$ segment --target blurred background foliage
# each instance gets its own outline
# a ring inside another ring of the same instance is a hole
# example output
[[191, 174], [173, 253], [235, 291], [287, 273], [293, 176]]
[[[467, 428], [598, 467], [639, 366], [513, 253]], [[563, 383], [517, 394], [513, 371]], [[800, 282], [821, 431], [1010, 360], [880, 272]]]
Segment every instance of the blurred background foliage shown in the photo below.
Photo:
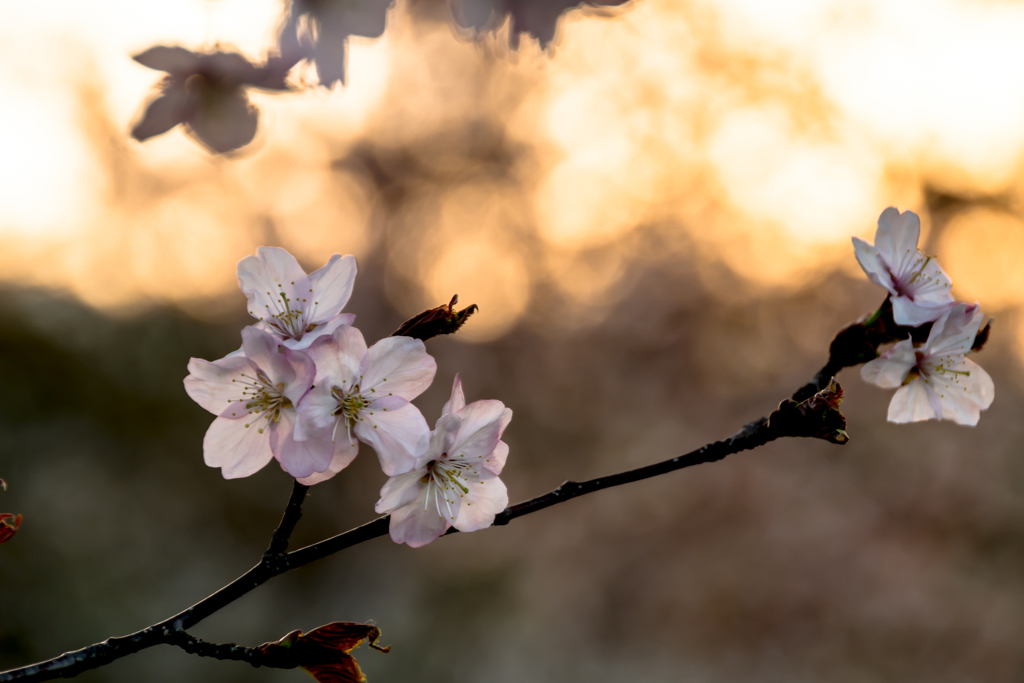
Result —
[[[714, 464], [605, 492], [479, 534], [454, 536], [415, 551], [379, 539], [274, 580], [195, 629], [201, 637], [253, 645], [333, 620], [376, 621], [392, 654], [357, 651], [370, 681], [1017, 681], [1024, 671], [1024, 465], [1021, 460], [1024, 257], [1024, 4], [997, 0], [728, 2], [659, 0], [569, 11], [547, 36], [484, 20], [494, 8], [526, 3], [398, 1], [379, 38], [349, 38], [346, 85], [284, 94], [249, 93], [262, 115], [256, 141], [231, 157], [212, 156], [175, 129], [140, 146], [126, 132], [159, 75], [128, 58], [156, 43], [238, 51], [260, 62], [278, 34], [284, 7], [275, 0], [186, 0], [4, 5], [0, 12], [0, 292], [0, 475], [10, 484], [0, 508], [26, 515], [19, 534], [0, 549], [0, 668], [20, 665], [142, 627], [193, 603], [256, 562], [289, 496], [290, 480], [272, 465], [250, 479], [227, 482], [202, 463], [201, 442], [211, 417], [187, 399], [181, 384], [189, 356], [216, 358], [237, 348], [246, 310], [235, 280], [235, 262], [261, 244], [285, 246], [312, 270], [336, 252], [356, 254], [361, 267], [350, 309], [369, 340], [388, 334], [404, 319], [455, 294], [482, 309], [456, 337], [431, 340], [439, 377], [418, 403], [432, 424], [460, 371], [470, 400], [497, 397], [515, 410], [505, 479], [514, 502], [579, 479], [656, 461], [725, 436], [769, 410], [822, 366], [832, 334], [882, 301], [855, 264], [848, 236], [872, 238], [878, 213], [890, 203], [922, 214], [925, 248], [949, 270], [958, 298], [979, 301], [996, 319], [994, 337], [978, 360], [997, 380], [997, 400], [976, 429], [933, 423], [897, 427], [884, 422], [889, 395], [844, 372], [850, 445], [785, 441]], [[307, 543], [367, 521], [385, 477], [366, 451], [347, 472], [313, 489], [294, 541]], [[198, 659], [162, 646], [82, 676], [81, 681], [287, 681], [303, 675]]]

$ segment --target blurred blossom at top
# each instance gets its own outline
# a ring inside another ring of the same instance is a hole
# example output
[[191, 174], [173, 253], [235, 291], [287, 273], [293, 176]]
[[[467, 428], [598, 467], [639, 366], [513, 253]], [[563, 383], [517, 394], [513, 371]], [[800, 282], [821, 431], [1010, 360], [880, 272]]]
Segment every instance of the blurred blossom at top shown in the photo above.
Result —
[[[615, 303], [628, 268], [652, 257], [644, 236], [658, 235], [658, 258], [674, 252], [697, 254], [701, 278], [712, 283], [723, 266], [756, 287], [784, 291], [835, 268], [855, 273], [848, 236], [867, 233], [887, 204], [914, 209], [924, 217], [922, 249], [946, 263], [959, 298], [1015, 308], [1024, 298], [1012, 259], [981, 265], [995, 243], [1024, 249], [1021, 168], [1024, 151], [1024, 5], [962, 0], [885, 2], [651, 0], [641, 3], [587, 2], [556, 17], [568, 2], [400, 0], [390, 8], [375, 0], [343, 5], [271, 0], [173, 0], [157, 3], [79, 3], [66, 0], [43, 12], [29, 2], [0, 5], [0, 88], [8, 105], [1, 114], [0, 273], [12, 282], [64, 289], [98, 307], [117, 307], [170, 300], [201, 316], [215, 316], [234, 285], [234, 263], [260, 244], [282, 245], [312, 265], [339, 251], [382, 263], [389, 301], [409, 314], [461, 294], [482, 309], [464, 336], [473, 342], [498, 338], [527, 317], [535, 324], [576, 328], [599, 322]], [[294, 50], [307, 56], [289, 74], [289, 93], [246, 92], [261, 117], [234, 140], [256, 139], [230, 160], [211, 155], [188, 139], [179, 126], [140, 145], [128, 137], [130, 126], [161, 76], [129, 58], [155, 45], [177, 45], [202, 53], [236, 52], [258, 66]], [[560, 300], [557, 310], [531, 308], [541, 290]]]

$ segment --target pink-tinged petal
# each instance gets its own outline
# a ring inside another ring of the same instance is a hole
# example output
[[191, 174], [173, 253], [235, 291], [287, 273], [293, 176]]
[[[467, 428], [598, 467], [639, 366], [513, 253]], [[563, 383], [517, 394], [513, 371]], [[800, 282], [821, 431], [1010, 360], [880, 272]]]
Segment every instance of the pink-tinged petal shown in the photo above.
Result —
[[257, 132], [259, 112], [249, 101], [242, 90], [224, 92], [217, 92], [215, 96], [206, 98], [202, 106], [198, 107], [184, 122], [186, 131], [197, 141], [213, 153], [224, 154], [234, 151], [252, 142]]
[[243, 417], [246, 413], [242, 392], [245, 384], [249, 384], [256, 375], [257, 367], [249, 360], [239, 355], [212, 362], [196, 358], [191, 358], [188, 366], [189, 374], [183, 381], [187, 393], [198, 404], [213, 414], [228, 417]]
[[302, 441], [325, 436], [330, 439], [335, 425], [339, 418], [332, 413], [338, 408], [338, 401], [332, 394], [332, 388], [329, 382], [322, 382], [313, 387], [300, 401], [297, 407], [297, 415], [295, 431], [295, 438]]
[[[428, 500], [426, 494], [428, 489], [424, 488], [420, 496], [412, 502], [395, 510], [391, 515], [389, 531], [392, 539], [395, 543], [405, 543], [414, 548], [424, 546], [444, 534], [450, 526], [446, 519], [440, 516], [433, 500]], [[431, 486], [431, 494], [435, 491], [437, 487]], [[442, 508], [447, 513], [443, 501], [441, 501]]]
[[975, 426], [980, 418], [980, 412], [990, 406], [994, 399], [994, 384], [988, 373], [972, 361], [965, 359], [945, 372], [934, 374], [931, 378], [933, 391], [939, 396], [942, 419], [952, 420], [961, 425]]
[[508, 504], [507, 488], [501, 480], [493, 473], [483, 470], [480, 474], [480, 481], [468, 484], [470, 491], [462, 499], [458, 514], [453, 523], [460, 532], [470, 532], [489, 527], [493, 524], [495, 516], [506, 508]]
[[132, 128], [131, 133], [132, 137], [141, 142], [153, 137], [164, 133], [183, 122], [187, 104], [187, 95], [182, 87], [172, 87], [164, 90], [162, 94], [148, 103], [142, 115]]
[[905, 296], [892, 296], [893, 318], [896, 324], [914, 327], [937, 320], [945, 311], [948, 307], [927, 306], [916, 303]]
[[499, 441], [493, 451], [487, 456], [481, 460], [481, 465], [495, 475], [500, 475], [506, 462], [509, 451], [509, 446], [503, 441]]
[[335, 253], [324, 266], [310, 274], [314, 308], [309, 323], [321, 324], [331, 319], [343, 309], [351, 296], [357, 271], [356, 258], [351, 255], [342, 256]]
[[936, 419], [940, 416], [932, 404], [927, 386], [922, 378], [916, 378], [896, 391], [891, 401], [888, 412], [888, 421], [895, 423], [904, 423], [915, 422], [932, 419]]
[[406, 337], [387, 337], [374, 344], [368, 351], [368, 362], [360, 385], [364, 392], [373, 389], [377, 394], [392, 395], [411, 400], [418, 396], [429, 387], [436, 372], [436, 362], [426, 351], [422, 341]]
[[448, 452], [450, 458], [467, 458], [480, 461], [494, 450], [500, 437], [502, 421], [505, 417], [505, 406], [498, 400], [483, 400], [470, 403], [458, 413], [461, 423], [453, 444]]
[[510, 423], [513, 416], [513, 412], [510, 408], [505, 408], [503, 413], [499, 421], [499, 438], [503, 435], [506, 429]]
[[442, 455], [451, 451], [458, 431], [461, 424], [461, 418], [456, 414], [443, 416], [439, 419], [430, 435], [430, 439], [427, 451], [418, 458], [416, 467], [420, 467], [424, 463], [432, 459], [439, 459]]
[[[271, 378], [277, 386], [283, 381], [285, 385], [282, 394], [291, 401], [293, 406], [297, 405], [310, 389], [316, 374], [316, 366], [310, 357], [302, 351], [293, 351], [281, 345], [279, 355], [290, 365], [291, 372], [279, 375], [280, 379], [276, 379], [271, 374]], [[284, 380], [288, 375], [292, 377], [290, 381]]]
[[313, 360], [317, 368], [315, 381], [316, 385], [325, 382], [347, 391], [355, 384], [359, 382], [359, 376], [363, 361], [367, 354], [367, 348], [362, 333], [357, 329], [350, 326], [341, 326], [329, 337], [321, 337], [305, 351]]
[[861, 370], [863, 380], [871, 384], [887, 389], [900, 387], [903, 383], [911, 369], [917, 365], [916, 355], [912, 340], [908, 339], [898, 343], [884, 353], [880, 357], [865, 364]]
[[384, 410], [367, 410], [361, 413], [361, 419], [355, 424], [353, 431], [358, 438], [372, 447], [377, 454], [383, 471], [386, 475], [393, 476], [411, 470], [416, 463], [417, 458], [427, 450], [431, 430], [417, 407], [403, 400], [404, 405]]
[[917, 248], [920, 231], [920, 221], [918, 216], [910, 211], [900, 213], [895, 207], [889, 207], [883, 211], [879, 218], [875, 241], [875, 245], [881, 257], [888, 265], [893, 278], [897, 283], [906, 281], [913, 265], [920, 257]]
[[933, 325], [924, 347], [925, 353], [931, 357], [953, 354], [961, 356], [969, 352], [983, 320], [984, 316], [978, 304], [971, 305], [961, 303], [947, 309], [939, 319]]
[[270, 445], [270, 430], [262, 429], [256, 424], [249, 424], [246, 419], [229, 419], [218, 416], [210, 426], [204, 438], [204, 460], [207, 466], [221, 468], [225, 479], [246, 477], [256, 472], [266, 465], [273, 457]]
[[335, 450], [329, 466], [326, 471], [298, 479], [299, 483], [309, 486], [328, 480], [347, 467], [355, 458], [358, 453], [358, 442], [353, 443], [349, 442], [346, 436], [339, 434], [338, 439], [335, 444]]
[[282, 345], [294, 350], [304, 350], [311, 346], [317, 339], [329, 337], [338, 329], [343, 326], [350, 326], [354, 324], [356, 315], [348, 313], [341, 313], [334, 318], [305, 332], [301, 338], [286, 338], [281, 341]]
[[855, 255], [862, 268], [871, 281], [883, 287], [892, 293], [896, 292], [887, 266], [874, 246], [859, 238], [852, 237], [855, 250]]
[[239, 286], [248, 299], [248, 310], [250, 315], [275, 326], [280, 324], [278, 316], [287, 316], [283, 295], [288, 298], [288, 310], [295, 310], [296, 303], [301, 304], [303, 298], [307, 299], [312, 289], [308, 278], [294, 257], [284, 249], [273, 247], [259, 247], [256, 252], [256, 256], [249, 256], [239, 261], [237, 268]]
[[133, 56], [132, 59], [146, 67], [167, 72], [178, 75], [196, 71], [201, 61], [200, 55], [184, 48], [165, 46], [155, 46]]
[[272, 427], [270, 441], [271, 449], [284, 471], [296, 478], [304, 478], [316, 473], [325, 471], [330, 465], [335, 449], [335, 444], [330, 441], [330, 434], [325, 434], [303, 441], [297, 441], [294, 437], [296, 410], [280, 410], [279, 421]]
[[427, 468], [420, 468], [415, 470], [389, 478], [381, 490], [379, 499], [375, 506], [375, 511], [380, 514], [387, 514], [399, 508], [409, 504], [421, 497], [426, 484], [423, 480], [427, 475]]
[[466, 403], [461, 381], [459, 374], [457, 373], [454, 380], [451, 396], [449, 400], [444, 406], [442, 410], [442, 416], [457, 412], [465, 407]]
[[955, 303], [951, 291], [951, 280], [935, 259], [928, 259], [920, 257], [907, 274], [908, 281], [903, 285], [900, 293], [906, 295], [919, 305], [927, 307], [943, 307]]

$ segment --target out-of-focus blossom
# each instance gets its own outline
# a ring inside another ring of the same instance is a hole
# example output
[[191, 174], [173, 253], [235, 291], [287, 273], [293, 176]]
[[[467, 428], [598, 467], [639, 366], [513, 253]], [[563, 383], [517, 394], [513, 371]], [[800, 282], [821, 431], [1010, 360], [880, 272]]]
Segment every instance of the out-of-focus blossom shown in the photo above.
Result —
[[238, 277], [240, 288], [247, 298], [249, 313], [260, 321], [256, 326], [274, 335], [287, 348], [299, 350], [309, 347], [317, 338], [329, 335], [341, 325], [352, 325], [355, 315], [340, 313], [351, 295], [357, 271], [355, 256], [334, 254], [325, 265], [308, 276], [291, 254], [282, 248], [272, 247], [258, 247], [256, 255], [243, 258], [238, 265]]
[[598, 8], [623, 5], [627, 0], [454, 0], [454, 12], [458, 23], [464, 27], [479, 30], [491, 30], [503, 24], [507, 16], [511, 16], [512, 22], [510, 38], [513, 47], [517, 46], [521, 34], [528, 34], [534, 36], [544, 48], [554, 39], [559, 18], [569, 10], [579, 7], [584, 7], [594, 11]]
[[387, 9], [393, 4], [393, 0], [292, 0], [289, 11], [279, 34], [279, 48], [282, 58], [286, 63], [308, 58], [314, 62], [320, 84], [329, 88], [338, 82], [344, 83], [345, 79], [347, 40], [350, 35], [377, 37], [384, 32]]
[[190, 374], [184, 380], [186, 391], [201, 406], [217, 416], [204, 437], [204, 458], [207, 465], [221, 468], [224, 478], [238, 478], [253, 474], [275, 457], [285, 471], [298, 479], [325, 470], [330, 463], [333, 446], [328, 439], [300, 441], [294, 439], [296, 406], [311, 387], [315, 374], [314, 362], [304, 353], [283, 347], [273, 336], [254, 327], [246, 327], [242, 332], [244, 355], [235, 355], [213, 362], [192, 358], [188, 366]]
[[395, 542], [420, 547], [441, 536], [452, 526], [465, 533], [488, 527], [508, 503], [507, 489], [499, 477], [508, 455], [508, 445], [499, 440], [512, 417], [512, 411], [496, 400], [482, 400], [466, 405], [460, 379], [456, 377], [451, 397], [432, 433], [428, 450], [419, 457], [413, 470], [391, 478], [382, 489], [380, 498], [375, 507], [377, 513], [391, 513], [390, 534]]
[[301, 479], [301, 483], [311, 485], [329, 479], [350, 464], [358, 452], [358, 440], [367, 443], [376, 451], [383, 471], [390, 476], [409, 471], [426, 448], [430, 430], [419, 410], [410, 402], [428, 388], [436, 371], [436, 362], [426, 351], [423, 342], [406, 337], [386, 337], [368, 349], [360, 330], [344, 325], [330, 337], [322, 338], [308, 348], [308, 352], [316, 365], [315, 386], [298, 406], [297, 439], [327, 440], [333, 444], [333, 457], [326, 471]]
[[158, 86], [157, 96], [146, 103], [144, 111], [132, 128], [131, 135], [140, 142], [168, 131], [181, 123], [188, 134], [212, 152], [225, 153], [238, 149], [252, 141], [257, 131], [258, 110], [250, 104], [245, 89], [251, 87], [272, 90], [285, 90], [286, 70], [273, 66], [256, 66], [240, 54], [231, 52], [194, 52], [180, 47], [156, 46], [134, 56], [134, 60], [147, 67], [168, 73]]
[[852, 238], [856, 256], [861, 266], [870, 279], [890, 291], [894, 319], [897, 324], [915, 326], [936, 320], [955, 302], [951, 294], [951, 280], [933, 258], [922, 255], [917, 248], [920, 231], [920, 218], [911, 211], [901, 213], [895, 208], [889, 207], [880, 215], [874, 246], [857, 237]]
[[921, 347], [915, 347], [911, 339], [901, 341], [862, 368], [862, 377], [868, 382], [884, 388], [898, 388], [889, 406], [888, 421], [902, 423], [936, 419], [945, 419], [972, 426], [978, 423], [981, 410], [987, 409], [995, 398], [992, 378], [979, 366], [967, 358], [984, 317], [978, 305], [959, 304], [945, 312], [933, 325], [927, 340]]

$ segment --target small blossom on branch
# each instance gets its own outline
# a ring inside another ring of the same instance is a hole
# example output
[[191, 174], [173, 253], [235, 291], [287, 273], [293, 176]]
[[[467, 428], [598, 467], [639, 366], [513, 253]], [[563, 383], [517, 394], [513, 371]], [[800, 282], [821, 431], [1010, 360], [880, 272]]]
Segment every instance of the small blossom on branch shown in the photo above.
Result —
[[960, 303], [944, 313], [933, 324], [926, 342], [918, 348], [910, 338], [899, 342], [862, 368], [862, 379], [883, 388], [898, 388], [889, 405], [888, 420], [895, 423], [906, 423], [932, 419], [951, 420], [959, 424], [975, 426], [980, 418], [980, 412], [988, 408], [994, 400], [994, 384], [988, 373], [965, 356], [972, 350], [984, 316], [979, 306]]
[[429, 427], [419, 410], [410, 402], [429, 387], [436, 372], [436, 362], [427, 352], [422, 341], [406, 337], [386, 337], [368, 348], [360, 331], [350, 326], [341, 326], [329, 337], [322, 337], [306, 350], [316, 365], [315, 385], [298, 406], [297, 439], [326, 440], [332, 444], [333, 457], [327, 470], [299, 480], [302, 484], [311, 485], [329, 479], [350, 464], [357, 454], [359, 440], [375, 449], [385, 474], [391, 476], [409, 471], [426, 448], [429, 437]]
[[910, 210], [902, 213], [890, 206], [879, 217], [874, 245], [856, 237], [852, 238], [857, 259], [870, 280], [890, 291], [894, 321], [900, 325], [918, 326], [937, 319], [955, 303], [951, 293], [951, 280], [933, 258], [922, 255], [917, 248], [920, 232], [920, 218]]
[[277, 247], [258, 247], [256, 255], [243, 258], [238, 264], [237, 270], [240, 288], [247, 298], [249, 313], [259, 320], [257, 327], [275, 336], [282, 345], [295, 350], [305, 349], [318, 338], [329, 335], [341, 325], [352, 325], [355, 315], [341, 312], [351, 296], [357, 271], [355, 256], [334, 254], [323, 267], [308, 275], [288, 251]]
[[508, 446], [500, 439], [512, 417], [512, 411], [496, 400], [482, 400], [466, 405], [460, 379], [456, 376], [451, 397], [432, 433], [428, 450], [418, 458], [412, 471], [392, 477], [381, 490], [381, 497], [374, 508], [379, 513], [390, 513], [390, 535], [395, 542], [418, 548], [441, 536], [452, 526], [463, 532], [475, 531], [491, 526], [497, 513], [501, 512], [508, 504], [507, 488], [499, 478], [509, 451]]
[[297, 478], [324, 471], [330, 463], [333, 447], [329, 440], [295, 441], [296, 406], [311, 387], [316, 371], [313, 361], [305, 353], [282, 346], [272, 335], [251, 326], [242, 329], [243, 355], [235, 355], [212, 362], [192, 357], [188, 365], [190, 374], [183, 380], [189, 396], [207, 410], [217, 416], [204, 437], [204, 459], [208, 466], [221, 468], [224, 478], [238, 478], [252, 475], [275, 457], [285, 471]]
[[168, 73], [159, 85], [156, 97], [148, 102], [143, 113], [131, 130], [132, 137], [140, 141], [162, 134], [181, 124], [189, 135], [212, 152], [224, 154], [235, 150], [251, 142], [256, 135], [259, 111], [250, 104], [245, 89], [251, 87], [272, 90], [285, 90], [284, 73], [277, 69], [257, 66], [240, 54], [232, 52], [194, 52], [181, 47], [156, 46], [132, 57], [135, 61], [147, 67]]

